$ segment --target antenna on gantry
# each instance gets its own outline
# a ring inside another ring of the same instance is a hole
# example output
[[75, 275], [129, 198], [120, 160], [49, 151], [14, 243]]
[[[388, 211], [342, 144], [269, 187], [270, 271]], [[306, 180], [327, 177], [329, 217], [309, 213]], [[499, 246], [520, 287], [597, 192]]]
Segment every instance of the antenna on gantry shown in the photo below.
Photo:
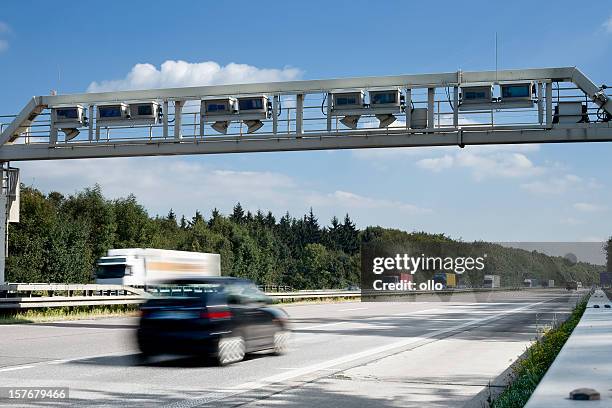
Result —
[[495, 82], [498, 82], [498, 34], [499, 33], [495, 32]]

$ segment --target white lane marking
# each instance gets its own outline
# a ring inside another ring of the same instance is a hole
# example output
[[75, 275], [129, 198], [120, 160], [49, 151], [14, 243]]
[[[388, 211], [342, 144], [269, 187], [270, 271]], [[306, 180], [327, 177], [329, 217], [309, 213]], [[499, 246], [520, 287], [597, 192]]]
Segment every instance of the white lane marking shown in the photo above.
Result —
[[[282, 367], [278, 367], [274, 369], [281, 370], [294, 370], [299, 369], [296, 367], [286, 368]], [[337, 369], [331, 368], [328, 368], [319, 370], [320, 371], [337, 371]]]
[[320, 324], [312, 326], [302, 327], [304, 328], [296, 327], [295, 331], [296, 330], [308, 330], [317, 328], [333, 326], [337, 325], [346, 324], [350, 322], [348, 321], [340, 321], [342, 322], [328, 323], [324, 324]]
[[[517, 313], [525, 309], [560, 298], [564, 298], [566, 296], [558, 296], [546, 300], [496, 314], [485, 318], [472, 320], [457, 326], [446, 329], [439, 330], [422, 337], [413, 337], [411, 341], [406, 340], [398, 342], [346, 356], [339, 359], [329, 361], [298, 369], [284, 374], [289, 379], [317, 371], [331, 370], [330, 366], [343, 364], [336, 362], [351, 357], [348, 362], [373, 354], [379, 353], [378, 349], [384, 348], [383, 351], [426, 339], [467, 326], [493, 319], [506, 314]], [[39, 362], [28, 365], [16, 366], [0, 369], [0, 372], [12, 371], [33, 368], [42, 365], [47, 365], [60, 364], [102, 357], [117, 356], [129, 356], [135, 352], [128, 352], [122, 351], [120, 352], [84, 356], [71, 359], [58, 359]], [[272, 376], [256, 382], [251, 382], [243, 384], [249, 386], [248, 390], [252, 390], [256, 388], [260, 388], [275, 382], [283, 381], [284, 379], [274, 379], [278, 376]], [[342, 321], [333, 323], [321, 324], [299, 329], [297, 330], [305, 330], [322, 327], [326, 327], [350, 323], [350, 321]], [[390, 315], [388, 316], [395, 316], [408, 315], [443, 309], [436, 308], [434, 309], [426, 309], [414, 312], [406, 312]], [[230, 388], [230, 391], [226, 390], [219, 391], [223, 393], [239, 390], [242, 391], [238, 386]], [[365, 320], [381, 317], [379, 316], [362, 319]], [[439, 303], [437, 302], [419, 302], [422, 303]], [[474, 306], [482, 303], [473, 303]], [[372, 353], [362, 356], [360, 356], [365, 353]], [[473, 310], [468, 313], [474, 314]]]
[[[437, 310], [443, 310], [445, 309], [434, 308], [430, 309], [426, 309], [413, 312], [404, 312], [393, 314], [381, 316], [378, 315], [374, 316], [365, 317], [359, 320], [364, 321], [378, 319], [387, 319], [393, 316], [399, 316], [416, 314], [426, 312]], [[355, 322], [351, 321], [339, 321], [341, 322], [328, 323], [313, 325], [314, 326], [300, 327], [296, 326], [295, 329], [296, 331], [313, 329], [327, 327], [344, 324], [353, 323]]]
[[33, 365], [24, 365], [22, 366], [17, 366], [0, 369], [0, 373], [1, 372], [13, 371], [18, 370], [32, 368], [35, 366]]
[[357, 308], [353, 308], [341, 309], [337, 310], [341, 312], [345, 311], [349, 311], [362, 310], [369, 309], [366, 307], [358, 307]]
[[[380, 316], [380, 315], [364, 317], [359, 322], [378, 319], [388, 319], [395, 317], [417, 315], [422, 313], [437, 312], [444, 312], [452, 315], [453, 312], [457, 313], [481, 314], [491, 313], [494, 312], [490, 310], [480, 311], [474, 311], [462, 309], [460, 310], [448, 310], [448, 308], [431, 308], [414, 311], [403, 312]], [[314, 326], [300, 327], [296, 326], [294, 330], [297, 332], [304, 330], [316, 329], [351, 323], [356, 323], [353, 321], [339, 321], [341, 322], [328, 323], [313, 325]], [[457, 305], [462, 307], [465, 306], [482, 305], [482, 303], [472, 303]], [[486, 303], [486, 305], [510, 305], [515, 303]], [[529, 303], [518, 303], [521, 305], [532, 305]], [[303, 336], [299, 338], [303, 341]], [[350, 311], [354, 309], [346, 309]], [[432, 303], [438, 303], [437, 301]]]
[[53, 360], [46, 363], [50, 365], [57, 364], [61, 364], [66, 363], [71, 361], [72, 360], [60, 359], [58, 360]]
[[422, 336], [414, 337], [389, 344], [369, 349], [330, 360], [267, 377], [261, 380], [244, 383], [230, 388], [229, 390], [235, 391], [232, 395], [265, 387], [271, 384], [277, 383], [323, 370], [329, 369], [333, 367], [392, 350], [412, 345], [439, 335], [454, 331], [480, 323], [498, 318], [505, 315], [510, 314], [545, 303], [564, 296], [561, 296], [528, 305], [522, 307], [500, 312], [487, 317], [476, 319], [448, 328], [435, 331]]
[[425, 309], [416, 311], [408, 312], [402, 312], [389, 315], [387, 316], [407, 316], [422, 313], [426, 312], [430, 312], [440, 310], [447, 310], [445, 309], [436, 308], [432, 308], [430, 309]]
[[119, 352], [85, 356], [69, 359], [59, 359], [49, 360], [32, 363], [28, 365], [15, 366], [2, 369], [0, 369], [0, 372], [17, 370], [22, 369], [27, 369], [45, 365], [56, 365], [65, 363], [69, 363], [77, 361], [84, 360], [114, 356], [128, 356], [133, 355], [137, 351], [130, 352], [123, 351]]

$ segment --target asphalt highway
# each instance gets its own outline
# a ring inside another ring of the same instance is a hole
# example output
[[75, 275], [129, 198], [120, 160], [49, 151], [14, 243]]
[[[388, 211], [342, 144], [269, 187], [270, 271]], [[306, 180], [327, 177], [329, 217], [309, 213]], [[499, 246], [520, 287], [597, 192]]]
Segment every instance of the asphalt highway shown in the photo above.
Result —
[[163, 356], [144, 362], [140, 359], [134, 340], [135, 318], [114, 318], [0, 326], [0, 387], [70, 387], [69, 401], [18, 401], [0, 400], [0, 406], [107, 406], [140, 407], [146, 406], [185, 407], [211, 406], [218, 407], [299, 407], [322, 406], [345, 407], [458, 407], [475, 395], [514, 361], [544, 328], [566, 317], [581, 294], [551, 289], [513, 292], [456, 295], [451, 298], [419, 298], [417, 302], [370, 303], [352, 302], [309, 304], [283, 306], [292, 319], [293, 334], [289, 352], [281, 357], [262, 354], [249, 356], [245, 361], [225, 367], [214, 367], [194, 358]]

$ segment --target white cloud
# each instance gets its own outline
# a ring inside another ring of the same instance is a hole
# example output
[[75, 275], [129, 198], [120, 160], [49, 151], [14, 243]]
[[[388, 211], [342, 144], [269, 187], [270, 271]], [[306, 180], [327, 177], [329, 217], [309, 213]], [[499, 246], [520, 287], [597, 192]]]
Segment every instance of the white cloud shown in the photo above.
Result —
[[408, 147], [388, 148], [362, 149], [351, 151], [352, 156], [359, 159], [365, 160], [385, 162], [392, 159], [400, 159], [403, 157], [426, 156], [436, 154], [438, 154], [449, 151], [455, 151], [459, 148], [456, 146], [442, 146], [438, 147]]
[[508, 178], [516, 178], [540, 175], [546, 170], [542, 167], [536, 166], [527, 156], [521, 153], [512, 152], [506, 153], [498, 153], [488, 156], [473, 154], [467, 152], [456, 156], [456, 160], [457, 166], [467, 168], [471, 170], [474, 177], [478, 180], [497, 177]]
[[581, 187], [583, 183], [581, 178], [572, 174], [567, 174], [563, 176], [551, 178], [546, 180], [537, 180], [532, 182], [521, 184], [521, 188], [535, 194], [561, 194], [570, 191], [574, 191]]
[[392, 158], [399, 158], [403, 156], [430, 156], [442, 153], [457, 153], [468, 152], [474, 154], [490, 154], [500, 152], [522, 152], [527, 153], [539, 151], [541, 145], [535, 144], [518, 144], [516, 145], [471, 145], [461, 149], [457, 146], [414, 147], [389, 148], [369, 149], [356, 150], [352, 153], [354, 157], [366, 160], [373, 160], [382, 159], [385, 161]]
[[578, 211], [585, 212], [594, 212], [603, 211], [607, 208], [606, 207], [601, 205], [583, 202], [578, 202], [573, 205], [573, 208]]
[[603, 28], [609, 33], [612, 33], [612, 16], [610, 16], [603, 24]]
[[311, 206], [324, 219], [333, 215], [342, 216], [347, 212], [352, 215], [370, 216], [367, 222], [375, 222], [377, 211], [399, 216], [407, 214], [425, 214], [432, 211], [406, 202], [390, 200], [384, 198], [363, 196], [352, 192], [338, 190], [331, 192], [320, 191], [301, 183], [287, 175], [275, 172], [243, 171], [213, 168], [197, 160], [176, 158], [127, 158], [62, 161], [44, 161], [21, 163], [22, 182], [47, 192], [54, 191], [71, 194], [83, 188], [99, 183], [105, 195], [110, 198], [117, 198], [133, 193], [152, 214], [166, 214], [171, 207], [178, 214], [192, 215], [196, 209], [204, 211], [217, 207], [227, 214], [239, 200], [245, 208], [251, 210], [270, 210], [279, 215], [289, 212], [296, 215], [305, 214]]
[[368, 197], [345, 191], [338, 190], [332, 193], [323, 195], [317, 194], [310, 197], [310, 202], [317, 206], [327, 206], [357, 209], [376, 210], [398, 210], [401, 212], [411, 214], [422, 214], [431, 213], [432, 209], [422, 208], [414, 205], [392, 200]]
[[[379, 120], [374, 117], [368, 117], [363, 119], [358, 122], [358, 128], [371, 129], [379, 129]], [[405, 129], [406, 124], [405, 120], [397, 118], [392, 124], [387, 127], [392, 128], [400, 128], [404, 127]]]
[[0, 52], [2, 52], [8, 49], [9, 45], [8, 41], [6, 40], [0, 39]]
[[416, 162], [416, 165], [424, 169], [430, 170], [435, 172], [439, 172], [452, 167], [455, 161], [454, 157], [448, 154], [441, 157], [433, 158], [428, 158], [422, 159]]
[[[450, 169], [463, 168], [469, 170], [477, 181], [492, 178], [520, 178], [538, 176], [549, 171], [550, 164], [542, 165], [536, 165], [526, 154], [536, 152], [541, 148], [538, 144], [520, 144], [518, 145], [490, 145], [468, 146], [462, 149], [457, 146], [445, 146], [363, 149], [352, 151], [353, 157], [364, 160], [369, 160], [374, 167], [383, 170], [387, 169], [388, 163], [398, 161], [404, 158], [421, 158], [411, 162], [422, 169], [434, 172], [439, 172]], [[368, 117], [358, 123], [360, 128], [378, 128], [378, 119]], [[476, 125], [481, 124], [477, 121], [460, 115], [459, 122], [462, 126]], [[452, 125], [452, 114], [446, 114], [441, 116], [440, 124], [444, 126]], [[389, 128], [400, 128], [406, 126], [403, 118], [399, 117]]]
[[517, 178], [540, 175], [546, 171], [544, 167], [536, 166], [525, 154], [514, 152], [495, 152], [491, 154], [477, 154], [466, 151], [458, 151], [454, 155], [446, 154], [443, 156], [431, 158], [425, 158], [417, 161], [416, 165], [424, 169], [436, 172], [453, 168], [464, 168], [470, 170], [475, 180], [482, 180], [492, 178]]
[[572, 217], [568, 217], [561, 220], [562, 225], [563, 224], [573, 226], [584, 224], [585, 223], [581, 220]]
[[232, 63], [222, 66], [213, 61], [209, 61], [194, 63], [178, 60], [167, 60], [158, 68], [150, 63], [140, 63], [133, 66], [123, 79], [104, 80], [100, 82], [92, 82], [88, 88], [88, 92], [100, 92], [120, 90], [147, 89], [194, 86], [201, 86], [234, 83], [269, 82], [300, 79], [302, 71], [296, 68], [288, 67], [277, 69], [260, 68], [245, 64]]
[[388, 148], [353, 151], [353, 156], [359, 159], [370, 161], [374, 166], [384, 169], [387, 163], [405, 158], [420, 158], [414, 162], [416, 166], [429, 171], [438, 172], [445, 170], [461, 168], [469, 170], [475, 180], [480, 180], [495, 178], [520, 178], [538, 176], [550, 171], [549, 165], [536, 165], [526, 154], [540, 151], [540, 145], [534, 144], [520, 144], [518, 145], [493, 145], [467, 146], [462, 149], [455, 146], [426, 147]]

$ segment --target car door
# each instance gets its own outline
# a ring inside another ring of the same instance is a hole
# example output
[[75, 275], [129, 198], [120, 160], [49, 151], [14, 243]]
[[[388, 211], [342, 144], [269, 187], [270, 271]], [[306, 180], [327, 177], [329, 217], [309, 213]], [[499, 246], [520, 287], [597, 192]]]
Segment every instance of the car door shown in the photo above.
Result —
[[254, 316], [250, 307], [245, 300], [234, 287], [229, 287], [227, 290], [227, 304], [232, 314], [233, 326], [233, 330], [240, 333], [243, 337], [246, 344], [247, 349], [252, 348], [254, 335], [253, 331], [254, 321]]
[[275, 328], [272, 315], [265, 310], [269, 302], [267, 297], [253, 284], [245, 284], [242, 291], [242, 295], [246, 304], [249, 309], [249, 314], [252, 326], [251, 331], [253, 338], [253, 346], [263, 349], [271, 346]]

